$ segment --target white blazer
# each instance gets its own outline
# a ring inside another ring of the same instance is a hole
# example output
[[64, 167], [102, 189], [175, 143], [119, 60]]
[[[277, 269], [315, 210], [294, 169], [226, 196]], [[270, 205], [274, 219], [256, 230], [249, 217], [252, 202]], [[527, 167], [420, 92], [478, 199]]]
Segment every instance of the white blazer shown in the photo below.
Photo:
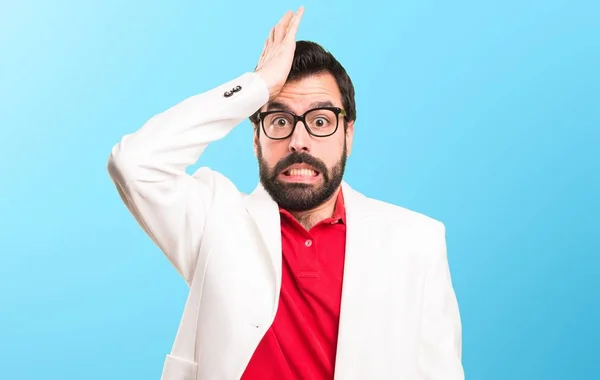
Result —
[[[172, 350], [166, 357], [161, 380], [236, 380], [240, 378], [255, 349], [275, 318], [280, 290], [282, 260], [279, 209], [260, 185], [249, 195], [241, 193], [232, 182], [217, 172], [203, 166], [192, 175], [186, 174], [186, 167], [195, 164], [208, 144], [222, 138], [268, 101], [268, 88], [257, 74], [249, 72], [213, 89], [191, 97], [150, 119], [138, 130], [125, 136], [113, 148], [108, 161], [108, 171], [124, 203], [143, 229], [158, 246], [190, 286], [189, 294]], [[447, 262], [444, 224], [423, 215], [361, 195], [343, 181], [343, 189], [347, 215], [347, 240], [335, 380], [464, 380], [461, 358], [461, 322]]]

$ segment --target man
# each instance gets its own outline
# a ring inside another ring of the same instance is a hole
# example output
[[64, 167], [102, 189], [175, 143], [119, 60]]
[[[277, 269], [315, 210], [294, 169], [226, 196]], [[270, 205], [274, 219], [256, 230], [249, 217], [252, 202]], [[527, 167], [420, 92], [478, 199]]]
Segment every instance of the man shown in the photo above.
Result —
[[[426, 216], [361, 195], [342, 180], [346, 160], [352, 148], [355, 115], [354, 90], [348, 75], [334, 57], [312, 42], [296, 42], [296, 34], [303, 11], [301, 7], [296, 13], [288, 12], [270, 32], [256, 69], [218, 87], [185, 100], [151, 119], [136, 132], [125, 136], [111, 151], [108, 168], [120, 195], [129, 210], [190, 286], [189, 295], [171, 353], [165, 358], [162, 380], [360, 379], [453, 380], [463, 379], [461, 360], [461, 323], [447, 264], [444, 225]], [[260, 170], [260, 183], [251, 195], [242, 194], [226, 177], [204, 166], [190, 176], [184, 170], [196, 162], [209, 143], [222, 139], [247, 117], [254, 126], [254, 144]]]

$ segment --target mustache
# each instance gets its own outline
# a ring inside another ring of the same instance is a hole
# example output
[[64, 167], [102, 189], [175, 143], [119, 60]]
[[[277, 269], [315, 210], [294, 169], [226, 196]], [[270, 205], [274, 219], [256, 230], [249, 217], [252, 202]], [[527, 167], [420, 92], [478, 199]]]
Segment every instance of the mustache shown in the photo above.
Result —
[[323, 175], [325, 180], [328, 180], [328, 171], [326, 165], [320, 160], [306, 153], [300, 153], [294, 152], [283, 159], [277, 163], [273, 170], [273, 175], [274, 177], [288, 167], [294, 164], [305, 164], [309, 165], [319, 172]]

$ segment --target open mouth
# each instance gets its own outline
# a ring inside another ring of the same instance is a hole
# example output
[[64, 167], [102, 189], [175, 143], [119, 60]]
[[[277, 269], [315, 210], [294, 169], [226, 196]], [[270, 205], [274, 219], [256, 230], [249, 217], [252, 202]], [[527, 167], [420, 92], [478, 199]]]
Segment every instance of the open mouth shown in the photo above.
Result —
[[282, 172], [283, 175], [287, 177], [304, 177], [308, 178], [317, 177], [319, 174], [319, 172], [310, 168], [292, 168], [286, 170]]
[[286, 182], [301, 183], [316, 183], [321, 178], [321, 173], [308, 165], [304, 164], [296, 164], [292, 165], [280, 173], [280, 177], [282, 181]]

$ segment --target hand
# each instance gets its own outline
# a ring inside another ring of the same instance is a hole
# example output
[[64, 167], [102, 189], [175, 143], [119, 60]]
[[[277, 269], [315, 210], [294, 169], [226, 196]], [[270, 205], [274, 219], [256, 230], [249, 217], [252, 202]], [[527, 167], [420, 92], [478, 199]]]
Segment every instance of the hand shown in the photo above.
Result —
[[255, 72], [260, 75], [267, 85], [269, 92], [269, 101], [273, 100], [279, 93], [285, 84], [291, 68], [296, 45], [296, 35], [301, 18], [304, 12], [304, 8], [302, 5], [295, 14], [289, 10], [271, 30], [269, 36], [266, 41]]

